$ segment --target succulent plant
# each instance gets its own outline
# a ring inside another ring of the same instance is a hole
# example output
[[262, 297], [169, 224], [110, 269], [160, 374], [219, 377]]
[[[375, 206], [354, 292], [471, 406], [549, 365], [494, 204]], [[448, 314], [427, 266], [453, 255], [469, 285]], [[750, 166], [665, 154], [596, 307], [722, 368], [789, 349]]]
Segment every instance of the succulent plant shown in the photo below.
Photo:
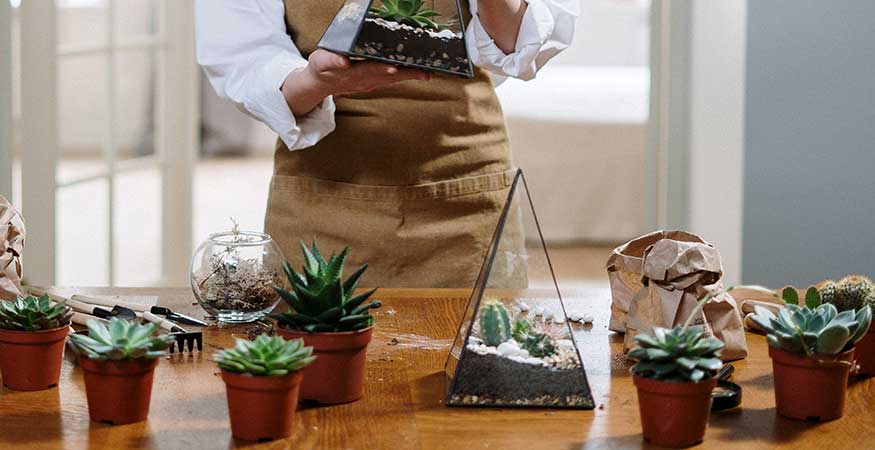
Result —
[[481, 309], [479, 321], [480, 327], [480, 334], [484, 343], [489, 346], [496, 346], [511, 339], [513, 333], [509, 313], [504, 305], [494, 300], [493, 302], [485, 303]]
[[116, 361], [146, 358], [158, 358], [165, 354], [165, 351], [174, 339], [173, 335], [155, 335], [158, 328], [155, 324], [142, 325], [136, 322], [112, 318], [108, 326], [96, 320], [89, 320], [87, 324], [88, 335], [74, 334], [69, 337], [80, 352], [91, 359]]
[[848, 275], [838, 281], [830, 280], [824, 280], [816, 285], [822, 297], [824, 302], [833, 304], [839, 311], [856, 310], [867, 304], [871, 307], [875, 307], [875, 284], [867, 277], [860, 275]]
[[[780, 296], [785, 304], [799, 305], [800, 297], [799, 299], [798, 289], [791, 285], [783, 288], [780, 292]], [[811, 308], [815, 308], [822, 303], [822, 297], [818, 289], [814, 286], [810, 286], [806, 291], [804, 300], [805, 305]]]
[[213, 358], [223, 370], [238, 373], [245, 373], [257, 376], [283, 376], [302, 369], [314, 361], [316, 357], [312, 356], [313, 348], [305, 346], [302, 339], [286, 340], [280, 337], [269, 337], [265, 335], [260, 335], [253, 341], [237, 339], [234, 347], [217, 352]]
[[440, 13], [431, 9], [423, 9], [424, 4], [424, 0], [381, 0], [381, 7], [372, 7], [368, 10], [370, 16], [398, 22], [404, 24], [426, 29], [438, 29], [441, 27], [432, 19], [440, 15]]
[[0, 329], [16, 331], [34, 331], [55, 329], [69, 325], [72, 315], [71, 309], [63, 302], [55, 304], [47, 294], [40, 297], [29, 296], [19, 297], [13, 301], [0, 301]]
[[349, 247], [345, 247], [339, 255], [332, 254], [328, 261], [323, 258], [315, 242], [310, 249], [302, 242], [303, 251], [306, 263], [301, 274], [292, 269], [288, 262], [284, 263], [284, 270], [292, 287], [290, 292], [274, 285], [274, 288], [289, 306], [290, 311], [272, 316], [283, 326], [295, 330], [311, 332], [336, 332], [360, 330], [370, 327], [374, 319], [368, 310], [379, 308], [383, 304], [378, 300], [366, 302], [377, 289], [370, 290], [358, 295], [353, 295], [368, 265], [363, 265], [344, 281], [342, 277], [343, 267], [350, 251]]
[[530, 355], [541, 358], [553, 355], [558, 352], [558, 348], [554, 339], [548, 335], [543, 333], [534, 332], [526, 335], [520, 343], [520, 347], [528, 351]]
[[629, 357], [638, 361], [631, 370], [639, 376], [664, 381], [691, 382], [698, 382], [715, 376], [723, 365], [720, 359], [720, 352], [725, 345], [719, 340], [712, 337], [705, 337], [703, 328], [684, 325], [669, 329], [655, 327], [651, 334], [641, 333], [634, 337], [639, 346], [627, 353]]
[[767, 341], [770, 346], [792, 353], [806, 355], [811, 357], [817, 354], [834, 355], [850, 350], [867, 333], [872, 317], [871, 308], [867, 305], [856, 311], [850, 310], [839, 312], [833, 304], [825, 303], [814, 308], [789, 304], [779, 310], [777, 316], [765, 308], [757, 306], [752, 319], [767, 332]]

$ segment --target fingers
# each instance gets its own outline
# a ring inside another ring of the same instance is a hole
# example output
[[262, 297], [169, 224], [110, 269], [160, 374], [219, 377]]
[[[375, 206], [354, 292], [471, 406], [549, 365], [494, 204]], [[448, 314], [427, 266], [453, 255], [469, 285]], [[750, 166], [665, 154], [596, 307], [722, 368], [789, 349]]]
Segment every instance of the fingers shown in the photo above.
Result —
[[321, 49], [318, 49], [310, 55], [310, 62], [314, 64], [319, 72], [343, 71], [351, 68], [351, 63], [348, 57]]

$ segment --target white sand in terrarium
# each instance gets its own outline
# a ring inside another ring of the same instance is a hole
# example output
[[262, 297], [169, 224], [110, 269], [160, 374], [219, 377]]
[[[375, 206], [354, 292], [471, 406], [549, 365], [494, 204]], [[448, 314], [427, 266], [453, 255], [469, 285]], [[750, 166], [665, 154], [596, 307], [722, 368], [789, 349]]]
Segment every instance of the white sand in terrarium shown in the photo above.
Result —
[[425, 33], [434, 38], [441, 39], [461, 39], [462, 37], [461, 33], [458, 34], [448, 29], [437, 31], [415, 27], [394, 21], [390, 21], [380, 18], [368, 18], [367, 21], [372, 22], [385, 28], [395, 31], [403, 29], [409, 31], [419, 34]]

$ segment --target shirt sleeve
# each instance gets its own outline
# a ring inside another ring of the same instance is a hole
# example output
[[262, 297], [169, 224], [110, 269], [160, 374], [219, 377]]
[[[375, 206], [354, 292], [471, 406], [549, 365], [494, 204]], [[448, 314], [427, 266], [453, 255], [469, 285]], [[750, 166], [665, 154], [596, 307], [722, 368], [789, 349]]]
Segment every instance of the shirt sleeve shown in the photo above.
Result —
[[570, 45], [573, 37], [576, 19], [579, 14], [579, 0], [525, 0], [528, 5], [522, 21], [514, 52], [508, 55], [499, 48], [484, 28], [478, 16], [477, 0], [470, 0], [472, 19], [466, 31], [466, 39], [470, 57], [473, 63], [498, 75], [528, 80], [533, 79], [540, 68], [555, 56]]
[[280, 88], [291, 71], [304, 69], [307, 62], [286, 32], [283, 0], [195, 0], [197, 58], [218, 95], [235, 103], [239, 109], [266, 124], [277, 133], [291, 151], [312, 146], [335, 129], [335, 105], [331, 97], [326, 98], [315, 110], [305, 116], [296, 118], [292, 113]]

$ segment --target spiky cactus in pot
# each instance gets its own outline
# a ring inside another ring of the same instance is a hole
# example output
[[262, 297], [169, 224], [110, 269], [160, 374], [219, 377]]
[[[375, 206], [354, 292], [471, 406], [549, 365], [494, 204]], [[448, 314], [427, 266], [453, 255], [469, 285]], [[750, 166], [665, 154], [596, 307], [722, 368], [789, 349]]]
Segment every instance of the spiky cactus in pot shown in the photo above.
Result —
[[875, 307], [875, 284], [867, 277], [860, 275], [848, 275], [837, 281], [831, 280], [824, 280], [816, 285], [822, 297], [824, 302], [833, 304], [839, 311], [856, 310], [867, 304], [871, 307]]
[[481, 309], [479, 321], [481, 338], [486, 345], [496, 347], [502, 343], [511, 339], [513, 335], [509, 313], [505, 306], [499, 302], [493, 301], [494, 302], [485, 303]]
[[275, 285], [274, 288], [291, 308], [285, 313], [273, 315], [280, 325], [289, 329], [313, 333], [354, 331], [371, 327], [374, 319], [370, 313], [371, 309], [379, 308], [383, 304], [378, 300], [368, 301], [376, 289], [369, 290], [358, 295], [353, 295], [368, 265], [363, 265], [343, 281], [343, 268], [350, 251], [349, 247], [345, 247], [340, 254], [334, 254], [326, 261], [320, 252], [315, 241], [309, 249], [302, 241], [302, 248], [306, 263], [303, 267], [303, 273], [296, 272], [288, 263], [284, 263], [284, 270], [293, 289], [287, 291]]

